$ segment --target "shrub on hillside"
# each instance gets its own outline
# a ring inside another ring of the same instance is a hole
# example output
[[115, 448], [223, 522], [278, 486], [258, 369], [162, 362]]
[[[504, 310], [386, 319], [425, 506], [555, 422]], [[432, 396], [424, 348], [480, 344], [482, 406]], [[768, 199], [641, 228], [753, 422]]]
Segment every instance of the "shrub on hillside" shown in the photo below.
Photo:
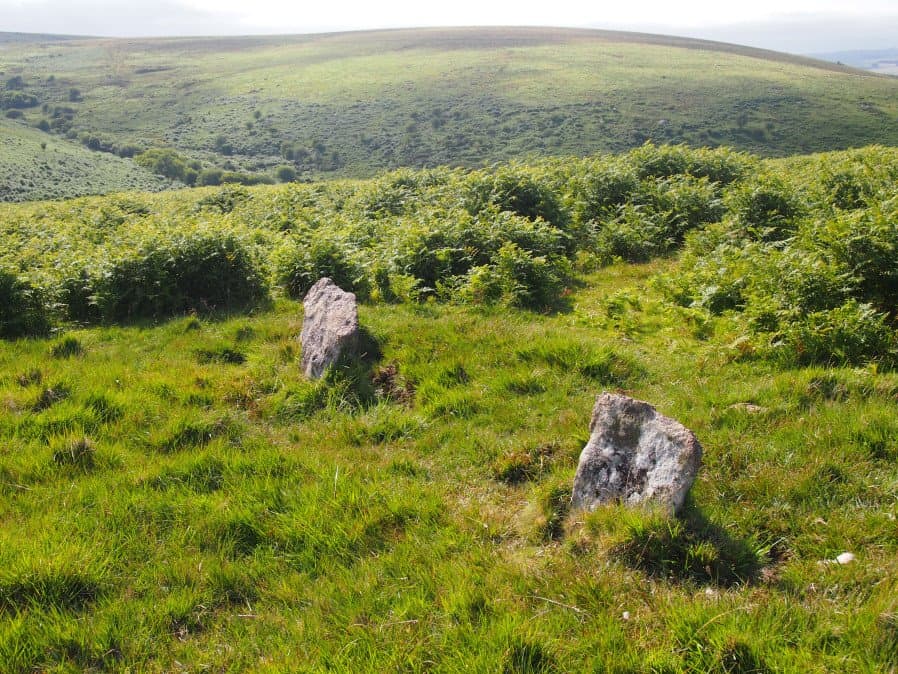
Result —
[[726, 212], [717, 187], [706, 177], [698, 178], [685, 174], [660, 178], [652, 177], [640, 179], [634, 169], [622, 162], [598, 162], [576, 181], [572, 197], [577, 221], [586, 225], [578, 234], [578, 245], [583, 248], [593, 247], [600, 261], [607, 264], [616, 259], [631, 261], [645, 261], [667, 252], [680, 244], [688, 231], [720, 220]]
[[11, 92], [4, 92], [0, 93], [0, 109], [24, 109], [38, 106], [40, 102], [36, 96], [19, 91], [13, 91]]
[[683, 145], [671, 146], [667, 145], [657, 146], [652, 143], [647, 143], [642, 146], [631, 151], [627, 154], [627, 158], [636, 170], [640, 178], [664, 178], [688, 173], [690, 162], [690, 149]]
[[467, 302], [489, 304], [499, 302], [512, 306], [543, 311], [557, 308], [570, 281], [571, 269], [569, 261], [561, 256], [547, 257], [535, 255], [511, 242], [507, 242], [497, 252], [489, 265], [474, 267], [468, 273], [458, 291], [459, 298]]
[[783, 324], [783, 330], [774, 336], [774, 348], [788, 362], [800, 365], [819, 364], [840, 365], [858, 365], [873, 360], [892, 366], [898, 363], [898, 337], [883, 315], [877, 312], [869, 305], [850, 300], [839, 307], [810, 313]]
[[275, 180], [271, 177], [263, 174], [230, 171], [225, 171], [221, 176], [221, 184], [237, 184], [249, 186], [264, 184], [274, 184]]
[[647, 261], [669, 250], [673, 242], [668, 235], [666, 226], [657, 216], [648, 210], [635, 206], [629, 205], [622, 208], [618, 216], [602, 225], [595, 237], [595, 252], [602, 264], [610, 264], [618, 260], [633, 262], [642, 262]]
[[432, 290], [436, 288], [438, 282], [464, 274], [475, 265], [488, 263], [489, 259], [484, 229], [474, 225], [474, 219], [462, 213], [457, 217], [448, 214], [446, 218], [409, 223], [398, 234], [394, 247], [393, 264], [398, 272], [418, 279], [422, 288]]
[[377, 219], [393, 216], [399, 216], [420, 205], [416, 199], [419, 195], [417, 189], [417, 182], [410, 171], [394, 172], [381, 179], [373, 181], [368, 186], [363, 186], [355, 191], [348, 205], [350, 210], [357, 213], [364, 218]]
[[370, 281], [367, 268], [360, 260], [358, 254], [346, 243], [315, 232], [302, 235], [294, 235], [286, 239], [273, 253], [272, 262], [276, 283], [284, 288], [290, 297], [299, 299], [304, 297], [307, 291], [322, 277], [330, 277], [341, 289], [353, 292], [362, 297], [366, 297], [370, 289]]
[[172, 149], [164, 148], [151, 148], [135, 156], [133, 161], [156, 174], [170, 179], [179, 181], [187, 185], [193, 185], [197, 179], [199, 166], [189, 161]]
[[411, 222], [403, 222], [392, 245], [392, 263], [396, 272], [414, 277], [425, 291], [434, 290], [440, 285], [453, 285], [458, 278], [468, 273], [472, 268], [492, 264], [494, 257], [505, 244], [512, 243], [535, 257], [548, 257], [563, 256], [572, 245], [571, 236], [540, 219], [533, 221], [510, 212], [486, 212], [473, 216], [464, 211], [455, 210], [427, 213]]
[[856, 279], [857, 289], [856, 296], [860, 301], [871, 303], [881, 310], [896, 316], [898, 312], [898, 266], [895, 261], [898, 254], [898, 202], [888, 201], [883, 204], [863, 210], [844, 214], [840, 217], [815, 223], [809, 234], [837, 263], [841, 265]]
[[748, 155], [725, 148], [714, 148], [691, 149], [684, 145], [668, 145], [656, 146], [650, 142], [632, 151], [625, 156], [636, 170], [640, 178], [664, 178], [680, 175], [688, 175], [698, 178], [706, 178], [711, 182], [724, 186], [744, 178], [756, 161]]
[[631, 166], [619, 161], [608, 161], [603, 159], [595, 161], [576, 179], [574, 189], [575, 212], [577, 219], [581, 222], [611, 218], [616, 216], [619, 209], [630, 201], [632, 196], [640, 188], [640, 178]]
[[204, 186], [217, 186], [221, 184], [224, 173], [223, 169], [213, 168], [208, 168], [200, 171], [197, 176], [196, 185], [201, 187]]
[[294, 167], [287, 165], [281, 165], [276, 168], [274, 172], [275, 178], [278, 182], [287, 183], [295, 181], [297, 177], [297, 173]]
[[144, 149], [140, 146], [132, 143], [126, 143], [116, 147], [115, 152], [120, 158], [132, 158], [141, 153]]
[[228, 156], [232, 155], [234, 151], [232, 144], [228, 141], [227, 137], [223, 135], [219, 135], [214, 139], [213, 148], [215, 152]]
[[765, 241], [779, 241], [794, 235], [801, 218], [806, 214], [806, 207], [799, 194], [782, 179], [774, 174], [761, 174], [734, 187], [727, 195], [726, 204], [737, 226], [754, 239]]
[[235, 208], [248, 201], [252, 198], [249, 192], [241, 186], [228, 185], [213, 193], [198, 200], [196, 206], [197, 211], [206, 209], [217, 211], [223, 214], [232, 212]]
[[43, 291], [10, 271], [0, 270], [0, 339], [12, 339], [28, 336], [39, 336], [47, 334], [50, 329], [49, 311]]
[[94, 295], [95, 291], [95, 280], [86, 269], [81, 269], [65, 277], [61, 282], [59, 288], [59, 299], [64, 308], [65, 319], [80, 323], [93, 323], [101, 319], [100, 311]]
[[476, 215], [491, 208], [501, 211], [508, 211], [529, 219], [540, 218], [557, 227], [564, 229], [569, 223], [569, 215], [563, 207], [558, 194], [553, 191], [548, 183], [533, 175], [533, 171], [519, 166], [512, 165], [498, 168], [490, 172], [484, 171], [474, 172], [465, 180], [463, 202], [469, 213]]
[[664, 224], [665, 235], [675, 243], [681, 243], [686, 233], [703, 225], [719, 221], [725, 213], [724, 205], [717, 192], [716, 186], [709, 182], [707, 178], [695, 178], [691, 176], [674, 176], [668, 178], [644, 181], [633, 201], [654, 214], [653, 219]]
[[100, 316], [107, 321], [123, 321], [146, 318], [160, 318], [193, 310], [202, 312], [245, 309], [264, 301], [269, 296], [261, 267], [248, 245], [232, 234], [212, 233], [196, 233], [177, 236], [170, 240], [150, 243], [135, 254], [113, 262], [95, 282], [94, 295]]

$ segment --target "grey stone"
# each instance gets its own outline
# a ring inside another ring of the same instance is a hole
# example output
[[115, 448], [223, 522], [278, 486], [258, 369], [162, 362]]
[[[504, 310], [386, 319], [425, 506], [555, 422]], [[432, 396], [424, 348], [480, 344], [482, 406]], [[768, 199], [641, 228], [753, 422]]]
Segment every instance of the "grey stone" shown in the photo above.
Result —
[[308, 377], [315, 379], [321, 378], [327, 370], [343, 357], [357, 357], [360, 335], [356, 296], [339, 288], [330, 278], [322, 278], [313, 285], [304, 299], [304, 319], [300, 338], [301, 344], [301, 368]]
[[701, 464], [702, 449], [694, 434], [679, 423], [658, 413], [650, 404], [623, 395], [606, 392], [597, 398], [590, 425], [591, 437], [581, 453], [573, 487], [571, 507], [591, 510], [601, 503], [620, 502], [625, 504], [656, 503], [674, 513], [681, 508]]
[[766, 408], [750, 403], [745, 402], [741, 403], [736, 403], [729, 406], [728, 409], [744, 412], [748, 414], [760, 414], [766, 412]]

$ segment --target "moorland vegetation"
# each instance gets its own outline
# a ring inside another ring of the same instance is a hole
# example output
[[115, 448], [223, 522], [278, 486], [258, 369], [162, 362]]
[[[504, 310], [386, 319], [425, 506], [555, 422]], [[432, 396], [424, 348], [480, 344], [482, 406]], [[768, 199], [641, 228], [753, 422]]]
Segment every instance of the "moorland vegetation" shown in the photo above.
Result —
[[746, 323], [746, 350], [756, 349], [792, 364], [893, 364], [898, 285], [892, 258], [896, 246], [894, 182], [898, 176], [898, 154], [882, 147], [771, 163], [725, 148], [713, 150], [649, 144], [623, 155], [509, 164], [473, 171], [457, 169], [401, 170], [367, 182], [296, 184], [252, 190], [237, 185], [159, 196], [139, 195], [4, 207], [7, 243], [2, 255], [6, 316], [0, 327], [6, 337], [48, 333], [54, 321], [90, 324], [162, 319], [186, 312], [236, 311], [265, 305], [273, 287], [298, 300], [323, 275], [371, 302], [438, 301], [480, 305], [497, 304], [540, 311], [563, 311], [580, 272], [618, 262], [645, 262], [684, 249], [681, 268], [657, 284], [678, 305], [713, 314], [736, 312]]
[[[168, 671], [184, 669], [385, 671], [868, 672], [898, 667], [896, 496], [898, 492], [895, 245], [898, 151], [883, 147], [770, 161], [736, 151], [648, 145], [621, 155], [500, 164], [486, 169], [399, 170], [370, 180], [213, 187], [0, 206], [4, 238], [0, 259], [0, 558], [0, 669], [7, 671]], [[626, 391], [694, 429], [705, 448], [704, 466], [680, 518], [610, 506], [589, 514], [569, 511], [570, 486], [595, 395], [603, 389]], [[297, 364], [302, 294], [323, 274], [358, 294], [371, 347], [363, 361], [335, 368], [323, 381], [306, 381]], [[833, 561], [846, 550], [855, 555], [850, 565]]]
[[898, 145], [898, 80], [820, 61], [739, 46], [670, 37], [600, 31], [539, 28], [472, 28], [381, 31], [345, 34], [235, 38], [107, 40], [0, 35], [0, 201], [22, 201], [136, 189], [163, 189], [175, 185], [270, 182], [278, 179], [334, 177], [361, 178], [399, 167], [462, 166], [472, 168], [515, 159], [626, 151], [647, 142], [732, 147], [771, 157], [880, 144]]

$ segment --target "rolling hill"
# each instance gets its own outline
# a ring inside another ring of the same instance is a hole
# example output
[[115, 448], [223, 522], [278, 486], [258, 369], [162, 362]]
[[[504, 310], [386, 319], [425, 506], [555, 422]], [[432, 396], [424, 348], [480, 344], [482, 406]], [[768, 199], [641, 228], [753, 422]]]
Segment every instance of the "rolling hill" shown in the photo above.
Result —
[[[726, 145], [772, 157], [874, 144], [898, 144], [898, 81], [821, 61], [732, 45], [679, 38], [586, 30], [523, 28], [458, 28], [269, 37], [146, 39], [82, 39], [0, 34], [1, 102], [16, 129], [41, 126], [51, 133], [94, 149], [96, 162], [106, 163], [113, 152], [127, 156], [146, 148], [167, 147], [204, 166], [251, 172], [267, 172], [288, 163], [302, 176], [365, 177], [385, 168], [448, 165], [476, 166], [515, 158], [625, 150], [651, 141], [706, 146]], [[41, 154], [39, 143], [0, 152], [0, 172], [17, 172], [16, 165], [35, 165]], [[54, 180], [35, 177], [33, 189], [2, 196], [6, 200], [54, 196]], [[80, 193], [102, 192], [126, 186], [126, 182], [83, 182]]]

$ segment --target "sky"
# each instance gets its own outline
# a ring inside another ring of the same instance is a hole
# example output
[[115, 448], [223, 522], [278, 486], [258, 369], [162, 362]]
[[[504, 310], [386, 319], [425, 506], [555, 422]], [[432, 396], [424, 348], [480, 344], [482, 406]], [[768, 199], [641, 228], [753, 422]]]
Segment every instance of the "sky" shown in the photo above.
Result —
[[269, 0], [0, 0], [0, 31], [125, 36], [296, 33], [399, 27], [483, 25], [533, 25], [608, 28], [693, 36], [800, 53], [898, 47], [898, 2], [892, 0], [755, 0], [735, 3], [724, 0], [632, 0], [622, 1], [556, 0], [534, 3], [518, 0], [452, 0], [446, 3], [423, 0], [317, 0], [313, 2]]

